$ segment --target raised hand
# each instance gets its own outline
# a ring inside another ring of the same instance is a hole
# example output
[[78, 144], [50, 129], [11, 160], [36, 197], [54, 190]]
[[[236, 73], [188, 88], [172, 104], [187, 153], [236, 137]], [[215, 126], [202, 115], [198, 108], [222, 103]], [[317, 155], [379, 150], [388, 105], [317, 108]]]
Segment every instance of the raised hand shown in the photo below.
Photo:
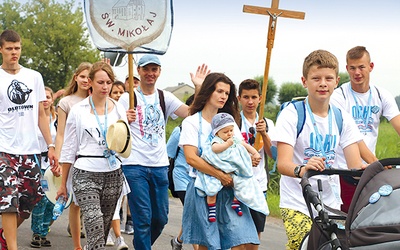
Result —
[[206, 64], [202, 64], [200, 67], [199, 65], [195, 74], [191, 73], [190, 72], [191, 80], [195, 86], [196, 87], [200, 88], [205, 78], [210, 72], [210, 70], [208, 70], [208, 66]]

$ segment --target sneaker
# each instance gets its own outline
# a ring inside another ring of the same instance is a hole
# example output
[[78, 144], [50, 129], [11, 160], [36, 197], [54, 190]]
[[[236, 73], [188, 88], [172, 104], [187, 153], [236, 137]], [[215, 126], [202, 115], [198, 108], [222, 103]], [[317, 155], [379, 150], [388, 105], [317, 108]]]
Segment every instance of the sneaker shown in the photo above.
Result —
[[133, 224], [132, 220], [127, 220], [127, 221], [125, 225], [125, 231], [124, 229], [125, 234], [132, 235], [134, 234]]
[[172, 240], [171, 238], [171, 242], [172, 250], [181, 250], [182, 248], [182, 243], [179, 243], [177, 240], [177, 238], [173, 238]]
[[51, 242], [50, 241], [45, 238], [47, 237], [42, 237], [41, 240], [41, 246], [44, 247], [51, 247]]
[[115, 240], [115, 245], [117, 245], [117, 250], [128, 250], [128, 246], [125, 242], [123, 237], [121, 236], [119, 237]]
[[31, 247], [36, 248], [40, 248], [41, 246], [41, 239], [40, 235], [36, 234], [33, 234], [32, 239], [30, 245]]
[[5, 239], [3, 235], [3, 230], [4, 232], [3, 228], [0, 228], [0, 247], [1, 247], [0, 249], [5, 250], [9, 249], [7, 248], [7, 244]]
[[110, 233], [109, 233], [107, 238], [106, 245], [107, 246], [114, 246], [114, 242], [112, 237]]

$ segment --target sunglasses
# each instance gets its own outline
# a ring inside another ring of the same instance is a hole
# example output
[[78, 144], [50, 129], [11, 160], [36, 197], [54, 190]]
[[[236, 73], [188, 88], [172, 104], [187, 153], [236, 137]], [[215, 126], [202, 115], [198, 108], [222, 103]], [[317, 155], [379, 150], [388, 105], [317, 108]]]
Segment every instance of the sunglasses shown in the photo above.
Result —
[[254, 127], [250, 127], [249, 130], [249, 134], [250, 132], [251, 136], [249, 136], [248, 143], [252, 146], [254, 145], [255, 141], [255, 132], [256, 132]]

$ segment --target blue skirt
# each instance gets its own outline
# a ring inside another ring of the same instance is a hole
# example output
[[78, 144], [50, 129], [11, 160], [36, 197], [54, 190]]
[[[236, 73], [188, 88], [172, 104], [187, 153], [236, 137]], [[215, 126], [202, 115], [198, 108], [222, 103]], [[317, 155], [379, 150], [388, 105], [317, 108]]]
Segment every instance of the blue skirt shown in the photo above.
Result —
[[187, 187], [182, 219], [183, 233], [182, 238], [184, 243], [189, 244], [197, 244], [205, 246], [209, 249], [227, 249], [244, 244], [260, 244], [255, 226], [248, 208], [245, 204], [241, 204], [243, 215], [239, 217], [231, 206], [234, 197], [232, 188], [224, 188], [217, 194], [216, 211], [216, 222], [208, 222], [208, 208], [205, 197], [200, 197], [197, 193], [194, 186], [194, 178]]

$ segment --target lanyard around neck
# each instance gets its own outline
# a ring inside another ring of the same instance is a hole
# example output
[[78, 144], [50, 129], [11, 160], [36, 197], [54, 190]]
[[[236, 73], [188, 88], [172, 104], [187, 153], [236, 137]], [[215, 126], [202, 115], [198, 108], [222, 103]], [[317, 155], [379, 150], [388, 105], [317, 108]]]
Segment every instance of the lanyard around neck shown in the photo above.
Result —
[[362, 107], [359, 103], [357, 98], [355, 94], [355, 92], [351, 87], [351, 92], [355, 102], [356, 106], [356, 113], [357, 119], [362, 119], [364, 123], [366, 129], [372, 112], [368, 109], [370, 109], [370, 107], [372, 99], [372, 93], [371, 88], [370, 86], [369, 93], [367, 108], [367, 114], [365, 118], [363, 117], [361, 109]]
[[[306, 98], [306, 105], [307, 111], [310, 116], [310, 118], [312, 122], [315, 134], [316, 142], [316, 144], [319, 148], [323, 156], [326, 157], [327, 155], [323, 146], [323, 140], [322, 135], [322, 133], [320, 138], [320, 136], [316, 122], [313, 114], [310, 107], [308, 100], [308, 98]], [[328, 113], [329, 131], [329, 138], [331, 138], [332, 134], [332, 114], [331, 107], [329, 107]], [[317, 149], [313, 148], [316, 150], [319, 150]]]
[[[107, 130], [107, 126], [108, 108], [108, 100], [106, 100], [105, 107], [104, 115], [105, 115], [104, 129], [100, 122], [99, 117], [92, 99], [92, 96], [90, 96], [89, 99], [91, 105], [95, 116], [98, 124], [99, 126], [100, 131], [104, 138], [104, 139], [106, 139]], [[107, 149], [108, 148], [107, 141], [105, 140], [106, 145]]]
[[[198, 141], [198, 146], [199, 156], [201, 156], [202, 152], [201, 142], [202, 126], [202, 111], [200, 111], [198, 112], [199, 120], [199, 124]], [[211, 141], [213, 138], [212, 133], [211, 131], [206, 140], [207, 143], [207, 141]]]
[[[148, 105], [145, 97], [141, 88], [139, 87], [141, 86], [137, 87], [137, 89], [141, 96], [145, 105], [146, 108], [147, 106]], [[156, 108], [159, 103], [158, 91], [156, 89], [155, 91], [155, 95], [154, 108]]]

